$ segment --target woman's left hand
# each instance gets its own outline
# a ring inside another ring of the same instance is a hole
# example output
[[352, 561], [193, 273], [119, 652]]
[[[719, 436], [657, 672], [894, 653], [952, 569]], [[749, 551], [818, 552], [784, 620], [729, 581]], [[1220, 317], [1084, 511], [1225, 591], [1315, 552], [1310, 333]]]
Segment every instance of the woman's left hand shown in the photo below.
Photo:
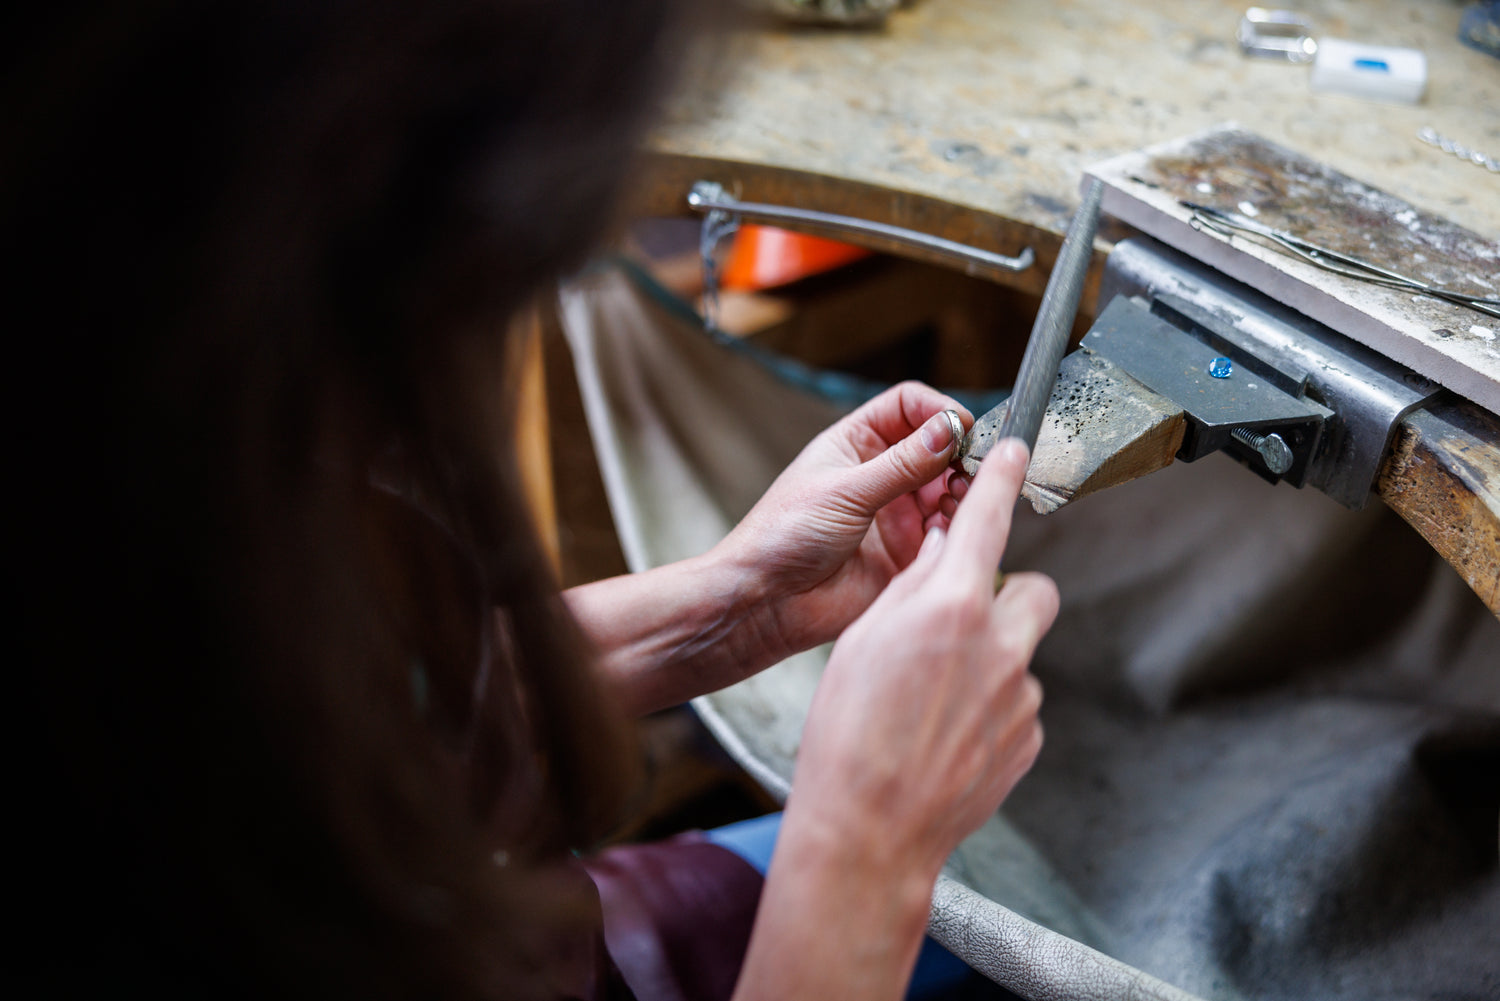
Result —
[[954, 400], [917, 381], [891, 388], [819, 434], [787, 468], [718, 549], [755, 578], [772, 614], [773, 633], [766, 641], [784, 644], [784, 655], [833, 639], [869, 606], [895, 575], [914, 559], [929, 527], [946, 527], [956, 507], [954, 484], [960, 497], [967, 482], [960, 472], [945, 475], [958, 446], [943, 410], [956, 410], [966, 430], [974, 418]]

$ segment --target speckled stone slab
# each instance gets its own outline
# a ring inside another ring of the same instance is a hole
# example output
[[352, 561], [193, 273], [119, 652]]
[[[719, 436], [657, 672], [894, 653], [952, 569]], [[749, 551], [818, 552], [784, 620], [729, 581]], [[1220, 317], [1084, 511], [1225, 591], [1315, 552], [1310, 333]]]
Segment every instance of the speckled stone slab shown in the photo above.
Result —
[[[1500, 320], [1448, 302], [1337, 275], [1249, 238], [1223, 235], [1192, 226], [1187, 201], [1237, 213], [1312, 242], [1424, 281], [1487, 297], [1500, 297], [1500, 244], [1296, 152], [1232, 126], [1224, 126], [1111, 159], [1086, 171], [1106, 183], [1104, 210], [1389, 357], [1494, 412], [1500, 412]], [[1476, 173], [1476, 184], [1490, 179]]]

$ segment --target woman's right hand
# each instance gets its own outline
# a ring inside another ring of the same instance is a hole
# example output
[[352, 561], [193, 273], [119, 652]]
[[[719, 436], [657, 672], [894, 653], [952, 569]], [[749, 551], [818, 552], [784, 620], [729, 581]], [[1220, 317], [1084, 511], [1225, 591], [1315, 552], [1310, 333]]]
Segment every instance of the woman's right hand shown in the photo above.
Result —
[[1040, 687], [1027, 669], [1035, 647], [1057, 614], [1056, 585], [1040, 574], [1010, 574], [998, 595], [993, 588], [1027, 462], [1025, 446], [1012, 439], [992, 450], [951, 518], [950, 529], [932, 528], [917, 556], [838, 639], [806, 722], [793, 783], [735, 1001], [804, 997], [896, 1001], [903, 996], [927, 923], [933, 886], [942, 865], [958, 842], [988, 818], [1034, 761], [1041, 745]]
[[1059, 600], [1053, 581], [1039, 574], [1009, 574], [999, 594], [993, 589], [1027, 462], [1026, 448], [1014, 439], [995, 449], [985, 461], [946, 531], [931, 530], [917, 558], [839, 638], [811, 707], [802, 742], [787, 819], [836, 830], [849, 849], [858, 850], [873, 836], [872, 851], [916, 867], [931, 881], [958, 842], [987, 819], [1033, 763], [1043, 741], [1038, 714], [1042, 688], [1027, 669], [1036, 646], [1055, 618]]

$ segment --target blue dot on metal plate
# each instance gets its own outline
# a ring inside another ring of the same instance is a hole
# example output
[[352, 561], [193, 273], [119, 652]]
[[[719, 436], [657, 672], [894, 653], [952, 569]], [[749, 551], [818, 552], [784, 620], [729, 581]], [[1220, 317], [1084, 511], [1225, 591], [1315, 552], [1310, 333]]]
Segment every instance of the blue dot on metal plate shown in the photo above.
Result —
[[1213, 359], [1208, 368], [1208, 372], [1212, 377], [1220, 379], [1228, 378], [1232, 374], [1233, 368], [1233, 363], [1231, 359], [1227, 357], [1217, 357]]

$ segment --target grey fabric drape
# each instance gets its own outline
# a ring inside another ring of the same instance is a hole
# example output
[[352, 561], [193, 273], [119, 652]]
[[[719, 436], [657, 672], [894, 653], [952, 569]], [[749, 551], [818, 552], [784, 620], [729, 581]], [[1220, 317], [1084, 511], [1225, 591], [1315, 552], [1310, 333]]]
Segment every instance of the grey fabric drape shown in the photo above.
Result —
[[[1047, 690], [1043, 755], [1003, 809], [955, 852], [933, 898], [932, 935], [983, 972], [1024, 997], [1048, 999], [1500, 998], [1500, 625], [1419, 538], [1377, 502], [1355, 514], [1314, 493], [1267, 485], [1224, 457], [1209, 457], [1115, 489], [1044, 518], [1019, 510], [1006, 567], [1042, 569], [1059, 581], [1064, 610], [1034, 665]], [[618, 269], [598, 269], [561, 290], [561, 312], [623, 550], [634, 571], [703, 551], [723, 535], [806, 441], [845, 407], [788, 383], [751, 356], [715, 342]], [[827, 651], [810, 651], [694, 706], [728, 750], [775, 795], [788, 791], [801, 727]]]

